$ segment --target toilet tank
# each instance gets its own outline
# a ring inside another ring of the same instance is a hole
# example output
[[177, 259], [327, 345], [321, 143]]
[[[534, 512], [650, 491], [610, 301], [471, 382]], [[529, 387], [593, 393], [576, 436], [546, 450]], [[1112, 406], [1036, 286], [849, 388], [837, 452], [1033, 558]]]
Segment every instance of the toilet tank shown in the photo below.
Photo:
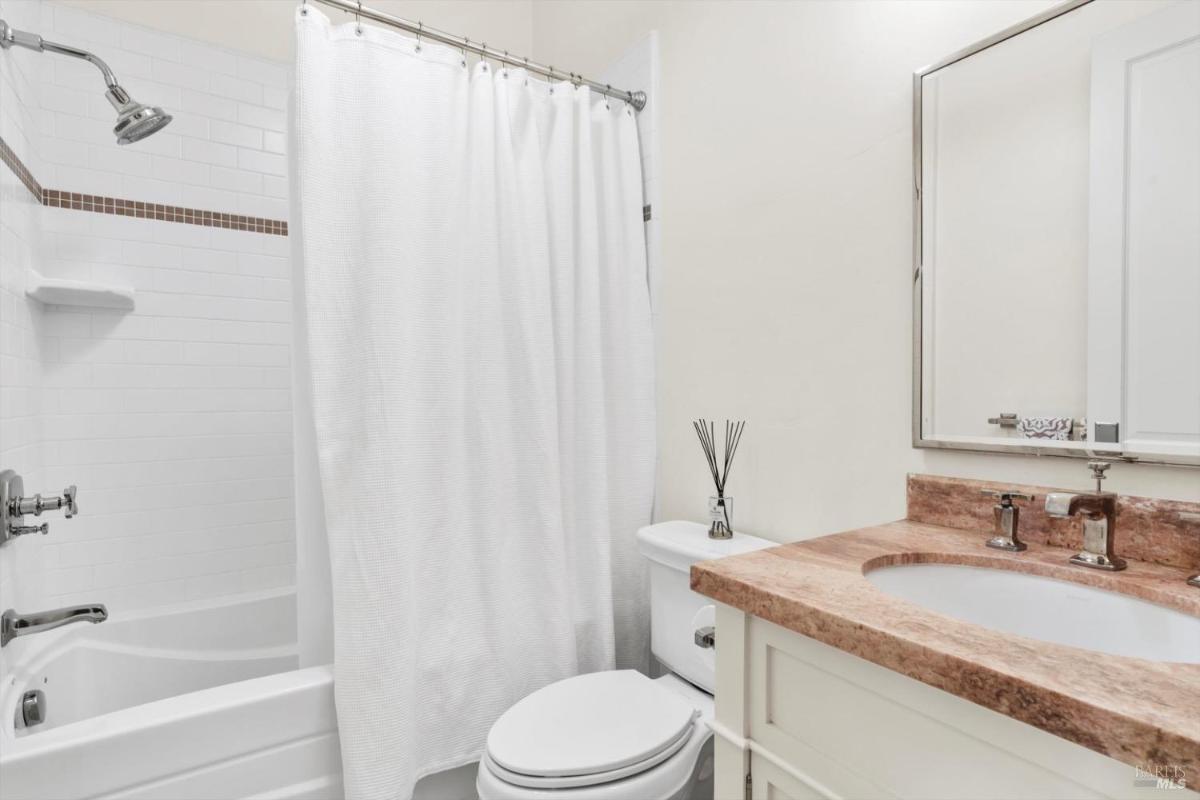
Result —
[[735, 532], [732, 539], [716, 540], [708, 538], [707, 526], [685, 521], [671, 521], [644, 527], [637, 534], [639, 551], [649, 560], [651, 622], [651, 648], [655, 657], [674, 673], [711, 693], [715, 686], [715, 662], [713, 650], [695, 645], [694, 633], [697, 628], [713, 624], [714, 610], [713, 600], [690, 590], [690, 568], [693, 563], [771, 547], [778, 543]]

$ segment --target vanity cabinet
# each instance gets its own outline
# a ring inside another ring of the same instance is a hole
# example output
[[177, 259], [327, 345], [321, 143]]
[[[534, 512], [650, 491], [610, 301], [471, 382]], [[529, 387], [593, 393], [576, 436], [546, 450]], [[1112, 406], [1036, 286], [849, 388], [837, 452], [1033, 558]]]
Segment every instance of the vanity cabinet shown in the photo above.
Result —
[[714, 720], [717, 800], [808, 800], [812, 798], [898, 798], [958, 800], [1012, 798], [1095, 798], [1200, 800], [1200, 794], [1181, 788], [1165, 788], [1126, 764], [719, 602], [716, 607], [717, 655], [716, 715]]

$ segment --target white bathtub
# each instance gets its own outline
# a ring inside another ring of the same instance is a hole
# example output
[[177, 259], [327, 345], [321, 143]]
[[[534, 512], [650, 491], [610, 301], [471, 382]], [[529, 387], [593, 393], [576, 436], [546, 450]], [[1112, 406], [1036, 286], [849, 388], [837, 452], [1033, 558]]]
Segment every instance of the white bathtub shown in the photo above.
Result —
[[[77, 625], [11, 642], [5, 660], [16, 666], [0, 688], [0, 799], [9, 800], [96, 798], [222, 800], [239, 798], [331, 800], [341, 797], [341, 769], [330, 668], [296, 669], [294, 594], [278, 592], [248, 596], [235, 602], [123, 617], [115, 615], [101, 625]], [[46, 692], [46, 723], [22, 730], [15, 723], [20, 697], [34, 688]]]

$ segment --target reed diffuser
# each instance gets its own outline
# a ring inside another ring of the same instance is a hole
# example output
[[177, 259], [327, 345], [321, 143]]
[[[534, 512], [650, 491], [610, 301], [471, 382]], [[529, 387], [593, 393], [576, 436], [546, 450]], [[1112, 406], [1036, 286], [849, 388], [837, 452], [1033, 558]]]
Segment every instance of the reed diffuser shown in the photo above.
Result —
[[716, 443], [716, 424], [700, 418], [692, 423], [700, 440], [714, 483], [716, 494], [709, 500], [710, 526], [708, 537], [714, 539], [727, 539], [732, 538], [731, 512], [732, 498], [724, 494], [733, 460], [745, 426], [745, 421], [733, 422], [726, 419], [723, 457], [718, 459]]

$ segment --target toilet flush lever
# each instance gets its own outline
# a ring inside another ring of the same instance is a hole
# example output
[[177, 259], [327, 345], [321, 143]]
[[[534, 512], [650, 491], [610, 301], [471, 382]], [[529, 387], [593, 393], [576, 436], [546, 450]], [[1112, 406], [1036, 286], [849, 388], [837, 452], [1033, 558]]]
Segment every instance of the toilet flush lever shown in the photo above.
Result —
[[704, 626], [695, 630], [694, 635], [694, 641], [697, 646], [702, 648], [709, 649], [715, 647], [715, 630], [714, 626]]

